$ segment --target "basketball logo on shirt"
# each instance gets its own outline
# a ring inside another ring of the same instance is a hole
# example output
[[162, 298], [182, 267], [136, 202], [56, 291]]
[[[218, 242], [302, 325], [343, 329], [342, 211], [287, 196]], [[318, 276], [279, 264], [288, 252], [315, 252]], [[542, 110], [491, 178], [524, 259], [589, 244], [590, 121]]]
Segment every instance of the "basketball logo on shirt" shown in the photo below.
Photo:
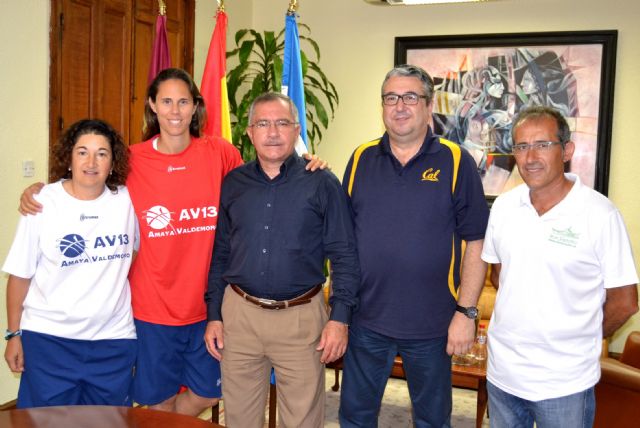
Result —
[[[127, 246], [130, 244], [129, 234], [108, 234], [96, 236], [92, 246], [90, 245], [91, 241], [84, 238], [78, 234], [68, 234], [57, 241], [57, 245], [62, 255], [71, 260], [62, 260], [60, 267], [64, 267], [73, 266], [86, 263], [103, 262], [107, 262], [119, 259], [124, 259], [131, 258], [131, 253]], [[87, 251], [88, 246], [91, 250], [91, 256]]]
[[59, 248], [62, 254], [67, 257], [71, 258], [75, 258], [84, 253], [86, 246], [86, 240], [81, 236], [77, 234], [69, 234], [60, 239]]
[[152, 229], [159, 230], [166, 228], [167, 226], [171, 226], [171, 220], [172, 222], [171, 213], [166, 207], [159, 205], [152, 207], [145, 211], [146, 219], [147, 223]]

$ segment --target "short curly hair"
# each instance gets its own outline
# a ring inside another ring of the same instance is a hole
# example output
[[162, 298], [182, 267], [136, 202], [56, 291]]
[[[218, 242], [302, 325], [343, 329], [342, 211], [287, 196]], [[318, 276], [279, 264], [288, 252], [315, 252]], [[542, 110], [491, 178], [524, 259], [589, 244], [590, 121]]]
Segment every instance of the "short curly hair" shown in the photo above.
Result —
[[112, 191], [116, 191], [118, 185], [124, 185], [129, 171], [129, 154], [128, 149], [119, 133], [110, 125], [103, 120], [95, 119], [83, 119], [74, 123], [67, 129], [54, 146], [52, 150], [52, 154], [51, 177], [52, 181], [71, 178], [70, 168], [73, 148], [81, 136], [90, 134], [104, 136], [109, 143], [112, 154], [112, 172], [107, 178], [105, 185]]

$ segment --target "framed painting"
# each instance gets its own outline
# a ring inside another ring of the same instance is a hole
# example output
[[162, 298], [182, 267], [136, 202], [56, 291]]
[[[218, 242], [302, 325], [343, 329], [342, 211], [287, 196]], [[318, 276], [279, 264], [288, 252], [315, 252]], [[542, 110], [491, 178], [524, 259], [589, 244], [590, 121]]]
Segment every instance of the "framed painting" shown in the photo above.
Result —
[[492, 199], [522, 182], [511, 154], [511, 124], [514, 117], [522, 108], [532, 105], [544, 105], [556, 108], [568, 119], [576, 149], [567, 170], [578, 175], [585, 184], [606, 195], [608, 190], [608, 180], [613, 108], [617, 30], [595, 31], [404, 37], [395, 38], [395, 64], [413, 64], [424, 68], [434, 79], [435, 89], [432, 124], [434, 132], [466, 148], [476, 160], [487, 198]]

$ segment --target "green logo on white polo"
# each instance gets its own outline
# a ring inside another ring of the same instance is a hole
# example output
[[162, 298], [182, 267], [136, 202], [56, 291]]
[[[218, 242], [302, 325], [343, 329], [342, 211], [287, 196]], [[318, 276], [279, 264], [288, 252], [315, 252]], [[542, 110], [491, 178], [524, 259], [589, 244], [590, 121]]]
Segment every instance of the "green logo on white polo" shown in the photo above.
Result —
[[549, 237], [549, 241], [560, 244], [566, 246], [572, 247], [576, 247], [580, 236], [580, 234], [572, 231], [570, 227], [564, 230], [561, 230], [553, 228]]

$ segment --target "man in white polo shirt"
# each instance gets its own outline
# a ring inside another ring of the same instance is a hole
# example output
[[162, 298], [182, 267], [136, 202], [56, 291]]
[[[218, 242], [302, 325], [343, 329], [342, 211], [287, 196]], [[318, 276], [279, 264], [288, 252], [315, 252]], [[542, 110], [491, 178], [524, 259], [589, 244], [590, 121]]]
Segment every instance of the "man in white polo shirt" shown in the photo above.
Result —
[[524, 184], [500, 196], [493, 205], [481, 258], [499, 269], [499, 287], [489, 331], [488, 391], [492, 427], [532, 427], [534, 422], [540, 427], [592, 427], [595, 409], [594, 388], [600, 377], [599, 359], [603, 337], [609, 336], [638, 310], [637, 275], [628, 235], [620, 213], [607, 198], [581, 183], [576, 175], [564, 173], [564, 164], [570, 161], [575, 149], [566, 120], [556, 110], [546, 107], [531, 107], [521, 111], [512, 125], [513, 153]]

